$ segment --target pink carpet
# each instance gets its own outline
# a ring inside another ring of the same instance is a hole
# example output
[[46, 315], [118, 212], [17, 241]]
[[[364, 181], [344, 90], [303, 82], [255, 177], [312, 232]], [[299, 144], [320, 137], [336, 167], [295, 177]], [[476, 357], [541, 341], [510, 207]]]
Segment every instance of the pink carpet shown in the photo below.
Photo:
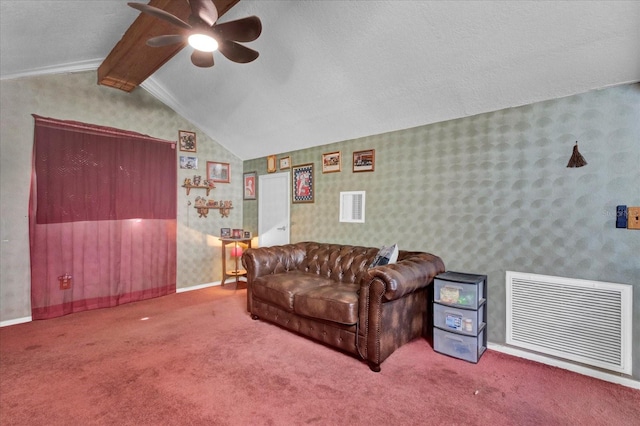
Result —
[[270, 324], [250, 319], [245, 306], [246, 291], [231, 284], [103, 309], [2, 328], [0, 332], [0, 421], [1, 425], [239, 425], [393, 425], [640, 425], [640, 391], [488, 350], [477, 365], [435, 353], [427, 341], [420, 339], [403, 346], [382, 364], [382, 373], [374, 373], [361, 361]]

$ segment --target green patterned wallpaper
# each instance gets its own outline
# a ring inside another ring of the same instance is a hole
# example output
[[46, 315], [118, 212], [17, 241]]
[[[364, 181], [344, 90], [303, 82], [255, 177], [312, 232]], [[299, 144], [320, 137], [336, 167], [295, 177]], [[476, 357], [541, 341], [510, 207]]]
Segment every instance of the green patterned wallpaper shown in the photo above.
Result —
[[214, 161], [230, 163], [231, 183], [218, 185], [211, 193], [209, 198], [231, 200], [235, 207], [227, 218], [223, 218], [213, 209], [206, 218], [199, 218], [193, 205], [196, 197], [205, 195], [205, 190], [192, 190], [188, 197], [183, 188], [178, 187], [177, 288], [186, 287], [220, 281], [222, 273], [218, 235], [221, 227], [242, 228], [242, 161], [196, 128], [192, 124], [142, 89], [129, 93], [97, 85], [95, 72], [76, 73], [24, 78], [0, 81], [0, 101], [1, 223], [2, 247], [0, 259], [2, 266], [0, 281], [0, 322], [30, 317], [30, 274], [28, 230], [28, 204], [34, 124], [32, 113], [48, 117], [79, 121], [131, 130], [167, 140], [177, 140], [179, 130], [195, 131], [197, 136], [197, 153], [177, 152], [177, 159], [182, 154], [199, 157], [199, 170], [178, 169], [179, 184], [195, 174], [206, 177], [206, 161]]
[[[635, 285], [633, 322], [640, 325], [640, 231], [615, 229], [615, 208], [617, 204], [640, 205], [640, 84], [611, 88], [515, 108], [292, 152], [277, 153], [279, 158], [290, 154], [293, 164], [313, 162], [315, 166], [316, 199], [314, 204], [293, 204], [291, 210], [291, 242], [307, 240], [375, 246], [397, 242], [401, 249], [422, 250], [441, 256], [450, 270], [489, 275], [488, 319], [489, 341], [501, 343], [505, 342], [505, 270], [631, 284]], [[366, 224], [339, 223], [339, 191], [366, 190]], [[376, 150], [375, 172], [352, 173], [352, 152], [372, 148]], [[321, 154], [333, 151], [342, 151], [342, 172], [321, 174]], [[257, 201], [244, 201], [244, 226], [257, 228]], [[575, 169], [565, 168], [576, 140], [588, 166]], [[634, 376], [640, 379], [640, 327], [634, 327]], [[244, 161], [245, 171], [256, 170], [261, 174], [266, 173], [266, 158]]]

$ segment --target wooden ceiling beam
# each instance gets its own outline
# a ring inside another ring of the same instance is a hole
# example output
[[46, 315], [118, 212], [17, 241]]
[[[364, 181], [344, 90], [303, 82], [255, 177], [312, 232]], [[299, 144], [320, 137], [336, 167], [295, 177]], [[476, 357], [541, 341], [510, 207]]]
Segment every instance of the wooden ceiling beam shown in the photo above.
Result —
[[[181, 34], [186, 31], [160, 19], [141, 13], [127, 30], [120, 41], [116, 45], [98, 68], [98, 84], [107, 86], [130, 92], [185, 47], [186, 43], [160, 47], [148, 47], [145, 42], [152, 37], [168, 34]], [[148, 4], [166, 11], [187, 22], [190, 14], [190, 8], [187, 0], [151, 0]], [[213, 0], [220, 18], [240, 0]]]

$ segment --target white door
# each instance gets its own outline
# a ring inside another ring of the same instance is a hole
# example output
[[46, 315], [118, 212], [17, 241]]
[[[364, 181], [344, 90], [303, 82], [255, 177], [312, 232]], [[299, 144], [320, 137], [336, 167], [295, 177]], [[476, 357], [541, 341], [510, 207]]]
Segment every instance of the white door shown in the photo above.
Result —
[[260, 247], [288, 244], [290, 240], [290, 172], [285, 172], [259, 176], [259, 186], [258, 223], [259, 239], [258, 243]]

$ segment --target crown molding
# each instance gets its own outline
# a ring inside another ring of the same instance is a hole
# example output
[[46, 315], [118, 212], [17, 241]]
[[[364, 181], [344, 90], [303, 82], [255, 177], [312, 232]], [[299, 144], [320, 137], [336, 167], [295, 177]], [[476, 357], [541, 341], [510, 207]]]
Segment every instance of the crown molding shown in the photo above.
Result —
[[49, 66], [38, 68], [34, 68], [29, 70], [18, 72], [19, 73], [8, 74], [0, 76], [0, 80], [5, 80], [45, 75], [91, 71], [97, 70], [104, 59], [93, 59], [91, 60], [81, 61], [58, 65]]
[[151, 76], [138, 86], [142, 88], [157, 99], [172, 109], [184, 118], [188, 117], [187, 110], [185, 106], [181, 103], [160, 83], [152, 76]]

